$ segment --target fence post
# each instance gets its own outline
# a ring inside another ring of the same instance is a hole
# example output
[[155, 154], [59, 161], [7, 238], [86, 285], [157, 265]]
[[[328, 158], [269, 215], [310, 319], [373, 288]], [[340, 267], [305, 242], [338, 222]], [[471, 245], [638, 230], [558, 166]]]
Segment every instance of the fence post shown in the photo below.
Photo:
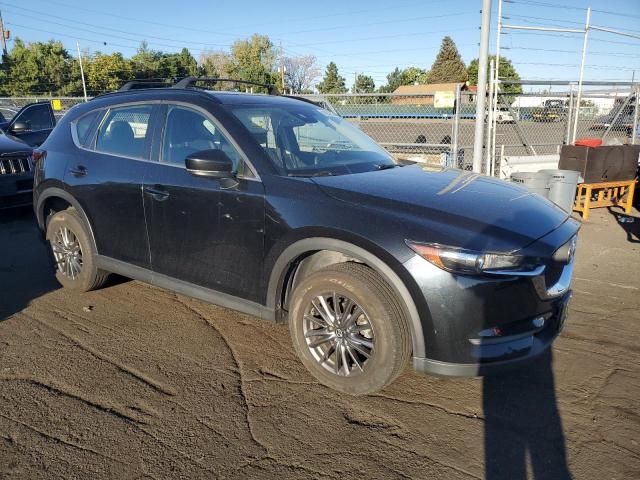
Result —
[[587, 10], [586, 21], [585, 25], [583, 46], [578, 87], [575, 118], [573, 128], [572, 140], [571, 143], [574, 144], [576, 139], [582, 93], [584, 72], [585, 67], [586, 55], [588, 40], [588, 35], [590, 27], [591, 11], [590, 6]]
[[492, 141], [493, 137], [492, 133], [494, 126], [495, 105], [493, 105], [494, 99], [494, 60], [491, 60], [489, 70], [489, 90], [487, 110], [486, 121], [486, 137], [485, 144], [486, 156], [485, 154], [486, 168], [487, 175], [489, 175], [490, 167], [492, 160]]
[[481, 35], [480, 42], [478, 69], [478, 80], [476, 102], [476, 112], [474, 136], [473, 163], [473, 171], [477, 173], [481, 173], [482, 161], [483, 153], [482, 149], [483, 145], [483, 134], [486, 96], [487, 70], [491, 17], [491, 0], [483, 0], [482, 7]]
[[570, 83], [569, 102], [567, 116], [567, 126], [565, 135], [564, 144], [567, 145], [570, 143], [571, 136], [571, 132], [573, 105], [574, 98], [573, 95], [573, 83]]
[[636, 139], [639, 133], [638, 130], [639, 104], [640, 104], [639, 100], [640, 94], [640, 87], [637, 86], [635, 90], [635, 96], [634, 117], [631, 135], [632, 136], [631, 140], [631, 144], [634, 145], [636, 144]]
[[454, 117], [452, 137], [452, 147], [451, 158], [454, 165], [458, 167], [458, 149], [459, 127], [460, 110], [461, 96], [461, 84], [457, 84], [456, 88]]

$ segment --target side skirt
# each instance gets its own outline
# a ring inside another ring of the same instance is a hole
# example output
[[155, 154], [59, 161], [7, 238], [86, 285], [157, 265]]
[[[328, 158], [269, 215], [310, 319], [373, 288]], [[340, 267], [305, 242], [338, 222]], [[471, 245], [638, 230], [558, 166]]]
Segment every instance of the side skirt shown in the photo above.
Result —
[[96, 264], [100, 269], [157, 286], [178, 293], [257, 317], [272, 321], [276, 320], [275, 310], [251, 301], [196, 285], [161, 274], [156, 273], [147, 269], [101, 255], [96, 255]]

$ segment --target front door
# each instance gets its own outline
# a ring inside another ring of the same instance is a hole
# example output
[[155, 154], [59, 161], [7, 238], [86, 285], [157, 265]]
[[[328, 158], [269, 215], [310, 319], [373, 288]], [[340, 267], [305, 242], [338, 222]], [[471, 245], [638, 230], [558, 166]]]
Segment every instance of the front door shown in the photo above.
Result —
[[148, 167], [151, 142], [151, 115], [162, 107], [158, 105], [134, 104], [109, 109], [104, 115], [96, 132], [91, 139], [83, 141], [80, 128], [83, 118], [76, 123], [78, 141], [82, 141], [81, 148], [76, 149], [76, 155], [67, 162], [66, 182], [72, 195], [78, 200], [85, 211], [92, 226], [99, 254], [146, 268], [150, 267], [149, 250], [142, 198], [142, 183], [145, 171]]
[[[262, 264], [264, 225], [264, 199], [262, 183], [253, 178], [240, 152], [232, 143], [217, 121], [205, 111], [180, 105], [167, 105], [166, 120], [162, 128], [162, 141], [157, 144], [158, 163], [151, 164], [144, 181], [144, 202], [148, 225], [152, 268], [154, 272], [203, 287], [254, 300], [257, 296]], [[221, 180], [190, 174], [185, 167], [185, 157], [195, 152], [209, 149], [221, 149], [233, 160], [237, 179], [229, 183]]]
[[50, 102], [42, 102], [27, 105], [17, 112], [10, 122], [7, 129], [10, 134], [19, 138], [32, 146], [39, 146], [45, 141], [55, 125], [55, 118]]

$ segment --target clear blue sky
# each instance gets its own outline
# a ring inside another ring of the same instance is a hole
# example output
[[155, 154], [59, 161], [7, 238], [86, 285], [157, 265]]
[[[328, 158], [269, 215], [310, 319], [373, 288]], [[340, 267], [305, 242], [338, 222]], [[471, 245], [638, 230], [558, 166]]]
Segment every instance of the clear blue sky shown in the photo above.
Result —
[[[444, 35], [453, 37], [467, 65], [478, 53], [481, 0], [399, 0], [395, 1], [355, 0], [328, 0], [308, 2], [296, 0], [246, 0], [230, 2], [207, 0], [111, 0], [107, 2], [90, 2], [83, 0], [0, 0], [3, 17], [14, 38], [18, 37], [26, 41], [45, 41], [51, 38], [59, 39], [71, 50], [79, 40], [82, 50], [120, 51], [126, 56], [132, 55], [142, 40], [147, 40], [151, 48], [167, 51], [177, 51], [186, 46], [197, 59], [201, 51], [225, 49], [236, 39], [248, 37], [253, 33], [268, 34], [277, 46], [281, 42], [285, 55], [314, 54], [322, 68], [332, 59], [336, 63], [350, 85], [356, 72], [372, 75], [378, 85], [385, 83], [385, 75], [395, 67], [416, 66], [429, 69]], [[587, 5], [594, 9], [592, 22], [597, 25], [640, 33], [640, 0], [512, 0], [504, 6], [505, 23], [580, 28], [584, 23]], [[582, 35], [547, 34], [514, 32], [502, 36], [503, 54], [512, 59], [522, 77], [529, 79], [577, 79], [582, 43]], [[640, 78], [640, 40], [591, 31], [586, 78], [593, 80], [631, 80], [634, 69]], [[498, 0], [494, 0], [491, 49], [495, 49], [497, 9]]]

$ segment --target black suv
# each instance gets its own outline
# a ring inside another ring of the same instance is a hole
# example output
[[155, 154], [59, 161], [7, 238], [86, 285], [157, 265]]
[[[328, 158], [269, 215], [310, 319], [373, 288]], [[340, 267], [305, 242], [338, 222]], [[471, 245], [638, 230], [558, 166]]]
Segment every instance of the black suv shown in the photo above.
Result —
[[34, 156], [36, 164], [34, 208], [57, 264], [57, 278], [64, 287], [84, 291], [100, 287], [110, 271], [273, 321], [288, 321], [295, 349], [308, 370], [325, 385], [353, 394], [373, 392], [392, 382], [412, 356], [415, 370], [443, 375], [475, 376], [534, 357], [549, 346], [562, 327], [569, 297], [578, 223], [548, 201], [513, 184], [463, 171], [426, 172], [419, 166], [397, 166], [388, 153], [350, 123], [309, 102], [284, 96], [213, 91], [198, 87], [198, 79], [184, 79], [171, 88], [140, 89], [104, 95], [70, 110]]
[[32, 200], [33, 177], [31, 155], [33, 147], [42, 144], [55, 126], [56, 120], [51, 104], [47, 102], [27, 104], [17, 112], [10, 120], [6, 120], [2, 113], [13, 110], [6, 107], [0, 108], [0, 210], [8, 208], [30, 205]]

